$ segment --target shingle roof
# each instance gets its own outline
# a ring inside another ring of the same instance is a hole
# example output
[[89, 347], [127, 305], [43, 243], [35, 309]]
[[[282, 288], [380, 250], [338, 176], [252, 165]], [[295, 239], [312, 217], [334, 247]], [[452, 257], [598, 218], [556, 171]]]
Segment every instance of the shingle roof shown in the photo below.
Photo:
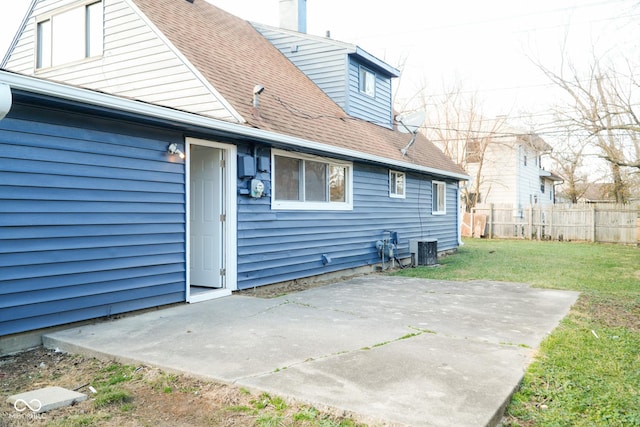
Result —
[[[196, 0], [192, 3], [185, 0], [133, 0], [136, 5], [236, 110], [240, 113], [250, 126], [316, 142], [452, 173], [462, 175], [467, 174], [420, 134], [404, 158], [400, 151], [411, 140], [411, 135], [350, 117], [314, 83], [273, 46], [248, 22], [226, 12], [202, 0]], [[253, 89], [256, 84], [264, 85], [266, 91], [260, 96], [259, 115], [255, 114], [252, 101]]]

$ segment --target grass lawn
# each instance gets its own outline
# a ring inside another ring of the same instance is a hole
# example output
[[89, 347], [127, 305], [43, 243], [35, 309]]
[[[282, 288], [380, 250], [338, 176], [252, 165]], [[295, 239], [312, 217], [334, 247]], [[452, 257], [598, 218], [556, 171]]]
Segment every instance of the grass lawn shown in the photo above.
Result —
[[537, 287], [580, 291], [581, 295], [569, 314], [542, 344], [534, 362], [527, 371], [520, 389], [514, 396], [507, 410], [506, 426], [640, 426], [640, 248], [614, 245], [529, 241], [468, 239], [458, 253], [441, 259], [439, 268], [421, 268], [402, 270], [400, 275], [448, 280], [464, 280], [481, 279], [529, 283]]

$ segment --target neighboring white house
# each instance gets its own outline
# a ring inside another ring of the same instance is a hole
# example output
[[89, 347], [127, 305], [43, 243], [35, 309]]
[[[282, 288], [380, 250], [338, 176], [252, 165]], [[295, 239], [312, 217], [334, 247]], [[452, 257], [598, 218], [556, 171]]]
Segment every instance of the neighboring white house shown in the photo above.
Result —
[[[543, 156], [551, 152], [552, 147], [535, 133], [509, 127], [503, 123], [501, 118], [496, 120], [483, 120], [478, 126], [480, 130], [466, 130], [463, 136], [461, 132], [450, 140], [439, 143], [444, 152], [450, 156], [452, 160], [462, 166], [472, 178], [463, 195], [463, 199], [470, 200], [472, 205], [484, 205], [489, 204], [514, 206], [514, 215], [521, 216], [523, 208], [532, 205], [543, 206], [555, 203], [555, 185], [561, 182], [562, 178], [544, 169], [542, 165]], [[474, 126], [469, 126], [464, 129], [473, 129]]]

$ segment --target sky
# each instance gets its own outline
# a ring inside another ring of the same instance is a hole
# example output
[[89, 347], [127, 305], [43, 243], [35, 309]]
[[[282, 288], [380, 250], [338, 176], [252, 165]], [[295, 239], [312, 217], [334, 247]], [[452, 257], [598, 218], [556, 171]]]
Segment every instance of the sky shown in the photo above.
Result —
[[[403, 107], [423, 89], [431, 94], [439, 94], [454, 86], [467, 93], [476, 93], [489, 115], [532, 116], [542, 122], [549, 119], [545, 114], [561, 94], [533, 64], [532, 58], [549, 68], [558, 71], [563, 44], [570, 59], [578, 64], [588, 64], [595, 50], [596, 55], [639, 58], [640, 0], [446, 0], [395, 0], [388, 2], [365, 0], [307, 0], [307, 33], [324, 37], [329, 30], [332, 38], [355, 44], [402, 71], [402, 76], [395, 81], [396, 107]], [[277, 26], [279, 0], [208, 0], [214, 4], [246, 20]], [[29, 5], [32, 0], [4, 0], [0, 9], [0, 55], [4, 55]]]

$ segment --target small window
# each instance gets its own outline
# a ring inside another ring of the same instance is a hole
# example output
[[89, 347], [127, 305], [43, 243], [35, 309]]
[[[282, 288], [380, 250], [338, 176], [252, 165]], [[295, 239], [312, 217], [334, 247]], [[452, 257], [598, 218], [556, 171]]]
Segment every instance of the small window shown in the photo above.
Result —
[[397, 198], [405, 198], [405, 180], [406, 178], [405, 173], [401, 172], [393, 171], [389, 171], [389, 193], [390, 197]]
[[360, 67], [359, 84], [359, 91], [371, 97], [375, 97], [375, 88], [376, 78], [375, 73], [363, 67]]
[[351, 179], [351, 164], [330, 159], [307, 155], [289, 153], [284, 151], [274, 150], [273, 159], [273, 184], [272, 209], [341, 210], [352, 210]]
[[527, 156], [525, 153], [524, 156], [523, 162], [524, 166], [527, 166]]
[[437, 181], [432, 181], [432, 214], [437, 215], [446, 214], [446, 183]]
[[63, 11], [38, 22], [37, 29], [36, 68], [46, 68], [69, 63], [91, 57], [102, 55], [103, 51], [103, 7], [102, 2], [98, 1]]
[[482, 159], [482, 152], [481, 145], [480, 141], [476, 140], [471, 140], [466, 142], [465, 159], [467, 163], [480, 163]]

